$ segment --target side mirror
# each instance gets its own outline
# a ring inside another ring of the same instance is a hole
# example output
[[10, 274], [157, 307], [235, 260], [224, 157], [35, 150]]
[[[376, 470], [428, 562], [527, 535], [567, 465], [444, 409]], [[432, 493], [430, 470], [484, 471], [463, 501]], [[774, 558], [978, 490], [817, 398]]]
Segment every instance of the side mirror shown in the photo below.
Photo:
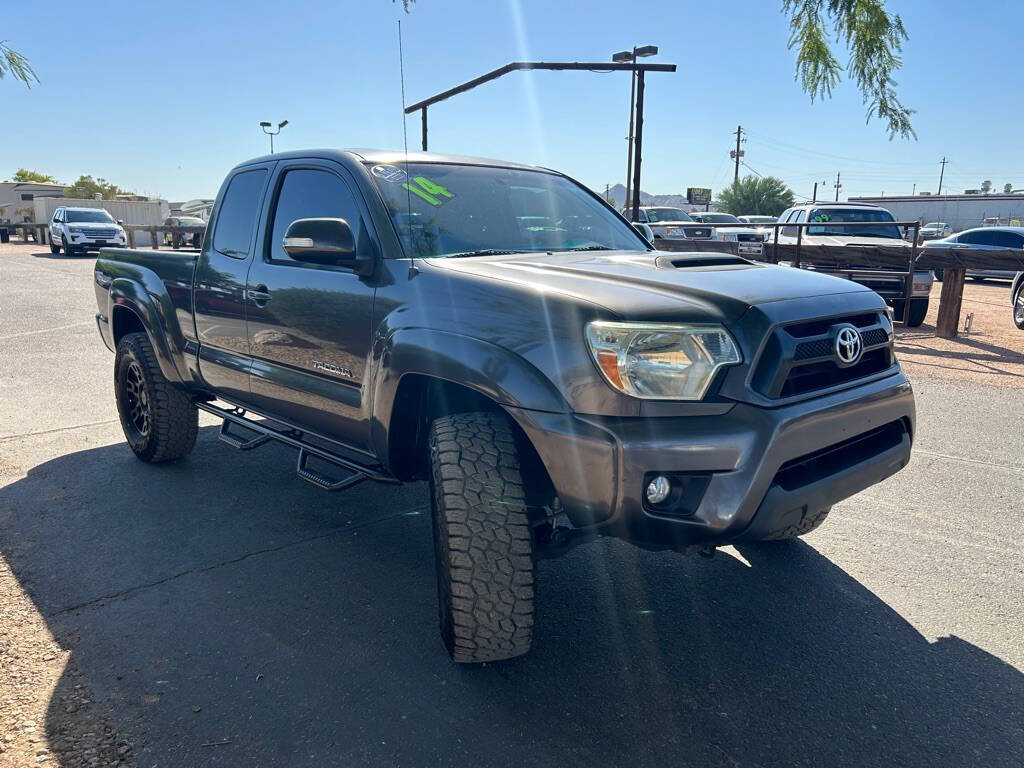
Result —
[[649, 243], [653, 244], [654, 237], [651, 229], [647, 224], [639, 223], [633, 223], [632, 225], [635, 231]]
[[282, 241], [283, 249], [293, 260], [321, 264], [342, 264], [354, 262], [356, 258], [356, 249], [354, 237], [350, 225], [342, 218], [311, 218], [295, 220], [290, 224]]
[[125, 224], [124, 220], [118, 219], [117, 218], [116, 222], [118, 225], [123, 227]]

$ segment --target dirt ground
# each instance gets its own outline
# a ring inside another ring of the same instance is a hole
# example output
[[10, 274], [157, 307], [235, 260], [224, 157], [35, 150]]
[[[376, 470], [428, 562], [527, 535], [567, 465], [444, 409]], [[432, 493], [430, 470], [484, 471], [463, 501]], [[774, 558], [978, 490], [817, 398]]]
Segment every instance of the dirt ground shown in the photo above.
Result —
[[936, 282], [933, 288], [928, 315], [924, 324], [917, 328], [897, 329], [896, 349], [899, 360], [910, 378], [923, 377], [938, 378], [1016, 388], [1021, 387], [1024, 374], [1024, 331], [1017, 329], [1012, 320], [1008, 281], [988, 280], [979, 283], [968, 279], [965, 285], [960, 322], [961, 330], [971, 314], [971, 330], [955, 339], [943, 339], [935, 336], [935, 327], [942, 284]]

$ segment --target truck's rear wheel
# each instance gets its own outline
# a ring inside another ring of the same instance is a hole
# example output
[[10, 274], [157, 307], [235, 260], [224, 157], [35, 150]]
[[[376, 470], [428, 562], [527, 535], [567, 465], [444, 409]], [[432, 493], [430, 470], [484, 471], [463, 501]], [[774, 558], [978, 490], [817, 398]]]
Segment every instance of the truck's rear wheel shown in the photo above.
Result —
[[791, 525], [771, 532], [765, 535], [760, 541], [782, 541], [791, 540], [806, 535], [820, 526], [826, 519], [832, 507], [827, 507], [817, 512], [808, 512], [798, 524]]
[[180, 458], [191, 451], [196, 441], [198, 426], [198, 412], [186, 393], [169, 382], [162, 373], [146, 333], [132, 333], [124, 335], [118, 344], [115, 365], [115, 395], [121, 423], [127, 442], [138, 458], [148, 463], [168, 461]]
[[452, 660], [462, 663], [497, 661], [525, 654], [531, 645], [534, 604], [534, 583], [531, 532], [527, 515], [526, 497], [515, 438], [507, 418], [501, 413], [477, 412], [440, 417], [431, 424], [428, 441], [433, 524], [441, 635]]

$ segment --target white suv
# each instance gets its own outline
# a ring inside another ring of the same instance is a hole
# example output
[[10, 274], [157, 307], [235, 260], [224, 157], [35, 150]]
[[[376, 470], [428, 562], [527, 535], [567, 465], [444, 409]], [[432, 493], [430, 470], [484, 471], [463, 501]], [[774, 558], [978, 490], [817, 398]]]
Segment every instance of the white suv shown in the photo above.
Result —
[[77, 252], [96, 251], [105, 246], [124, 246], [126, 242], [125, 229], [103, 208], [89, 208], [57, 207], [49, 224], [50, 247], [51, 253], [59, 253], [62, 248], [69, 257]]

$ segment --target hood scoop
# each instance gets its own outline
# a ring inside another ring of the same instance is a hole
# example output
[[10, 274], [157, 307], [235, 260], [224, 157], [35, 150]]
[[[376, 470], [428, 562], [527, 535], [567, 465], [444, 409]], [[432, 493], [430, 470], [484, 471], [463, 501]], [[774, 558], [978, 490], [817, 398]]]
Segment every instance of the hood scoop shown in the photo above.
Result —
[[659, 256], [655, 261], [656, 267], [663, 268], [688, 269], [734, 267], [754, 267], [759, 266], [751, 261], [740, 257], [728, 254], [712, 254], [702, 253], [694, 256], [666, 255]]

